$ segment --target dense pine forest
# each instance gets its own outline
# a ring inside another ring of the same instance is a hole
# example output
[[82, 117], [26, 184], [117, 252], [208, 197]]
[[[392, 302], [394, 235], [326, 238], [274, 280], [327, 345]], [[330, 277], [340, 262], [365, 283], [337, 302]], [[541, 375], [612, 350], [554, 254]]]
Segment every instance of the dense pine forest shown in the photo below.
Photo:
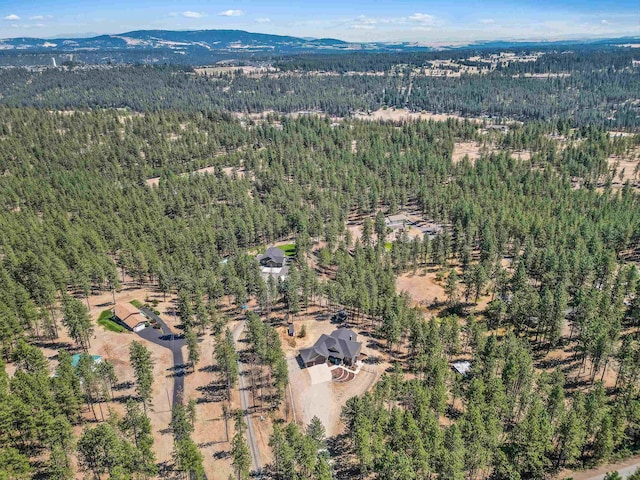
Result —
[[[348, 399], [342, 411], [343, 433], [326, 440], [322, 424], [276, 421], [268, 439], [272, 460], [263, 472], [271, 478], [488, 479], [542, 479], [565, 468], [579, 469], [635, 453], [640, 447], [640, 384], [638, 379], [640, 311], [640, 222], [639, 169], [624, 172], [611, 160], [637, 154], [640, 145], [638, 104], [640, 77], [629, 50], [544, 55], [531, 62], [507, 65], [485, 74], [443, 78], [411, 73], [444, 54], [411, 54], [392, 65], [392, 56], [303, 56], [277, 59], [278, 73], [255, 76], [238, 73], [196, 75], [190, 68], [133, 66], [0, 71], [0, 478], [67, 478], [76, 474], [123, 479], [175, 475], [204, 479], [203, 457], [192, 437], [197, 418], [195, 402], [175, 404], [169, 431], [174, 443], [172, 467], [157, 464], [150, 420], [153, 360], [143, 343], [131, 342], [128, 360], [135, 374], [135, 395], [125, 401], [123, 414], [103, 411], [118, 384], [112, 364], [83, 354], [76, 366], [67, 350], [88, 352], [98, 330], [84, 305], [92, 294], [119, 290], [126, 279], [175, 298], [193, 371], [200, 358], [198, 338], [215, 337], [215, 364], [224, 400], [230, 403], [238, 381], [238, 353], [221, 309], [227, 308], [248, 319], [247, 363], [266, 372], [269, 407], [276, 411], [286, 402], [287, 364], [270, 312], [279, 308], [293, 316], [312, 305], [346, 310], [359, 328], [366, 329], [393, 365], [366, 394]], [[502, 130], [474, 120], [376, 122], [351, 118], [352, 113], [386, 106], [498, 118], [509, 126]], [[394, 284], [399, 274], [436, 271], [447, 295], [436, 305], [420, 308]], [[264, 280], [253, 253], [284, 239], [295, 244], [295, 260], [285, 281]], [[384, 217], [407, 210], [443, 227], [434, 235], [389, 237]], [[242, 415], [235, 414], [235, 436], [228, 435], [234, 475], [246, 479], [249, 462]], [[64, 330], [73, 343], [48, 360], [39, 347], [55, 343]], [[565, 346], [580, 370], [579, 381], [562, 370], [568, 359], [548, 357]], [[453, 159], [455, 147], [464, 142], [483, 146], [478, 158]], [[474, 365], [469, 375], [456, 375], [448, 364], [463, 355]], [[540, 79], [523, 74], [569, 72], [569, 76]], [[314, 109], [324, 114], [292, 117], [283, 113]], [[235, 114], [277, 110], [261, 119]], [[612, 127], [631, 130], [627, 135], [609, 135]], [[604, 383], [606, 372], [615, 374], [615, 387]], [[381, 75], [347, 75], [346, 69]], [[355, 239], [350, 224], [362, 228]], [[253, 304], [259, 314], [241, 310]]]
[[[535, 61], [511, 62], [495, 59], [495, 68], [481, 75], [460, 73], [461, 68], [486, 65], [489, 54], [473, 51], [401, 54], [396, 58], [389, 54], [380, 54], [296, 56], [273, 60], [278, 72], [255, 76], [230, 73], [216, 77], [195, 76], [189, 67], [107, 66], [35, 71], [14, 68], [0, 71], [0, 103], [9, 106], [33, 106], [57, 110], [94, 108], [127, 108], [137, 111], [168, 109], [196, 111], [226, 111], [260, 113], [268, 109], [284, 113], [313, 110], [332, 115], [348, 116], [358, 111], [370, 111], [385, 107], [407, 108], [411, 110], [516, 120], [535, 120], [570, 119], [573, 126], [602, 125], [614, 128], [637, 128], [640, 121], [637, 99], [640, 83], [634, 49], [611, 48], [603, 50], [581, 50], [565, 52], [509, 52], [525, 56], [535, 54]], [[425, 67], [444, 58], [458, 62], [446, 67], [451, 76], [430, 76], [421, 74]], [[551, 75], [545, 79], [530, 75]]]

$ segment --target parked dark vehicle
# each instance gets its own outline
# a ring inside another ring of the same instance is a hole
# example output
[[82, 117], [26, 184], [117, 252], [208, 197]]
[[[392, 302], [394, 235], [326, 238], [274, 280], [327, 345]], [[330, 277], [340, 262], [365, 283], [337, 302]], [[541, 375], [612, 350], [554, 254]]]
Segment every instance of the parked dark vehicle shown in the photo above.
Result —
[[348, 316], [347, 312], [343, 310], [340, 311], [333, 315], [332, 320], [335, 321], [339, 322], [343, 322], [347, 320]]

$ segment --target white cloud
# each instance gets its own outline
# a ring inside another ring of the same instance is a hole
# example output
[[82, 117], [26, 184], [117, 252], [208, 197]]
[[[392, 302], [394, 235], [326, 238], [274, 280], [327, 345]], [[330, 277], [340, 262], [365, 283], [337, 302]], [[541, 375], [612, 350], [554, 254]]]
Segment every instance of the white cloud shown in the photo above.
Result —
[[42, 20], [49, 19], [53, 18], [52, 15], [35, 15], [30, 17], [29, 16], [29, 20]]
[[[329, 18], [316, 17], [300, 19], [284, 24], [287, 30], [277, 32], [304, 36], [341, 38], [346, 41], [408, 41], [429, 42], [434, 45], [465, 44], [479, 39], [498, 40], [556, 40], [604, 36], [640, 35], [640, 25], [635, 17], [627, 13], [602, 12], [591, 14], [577, 13], [563, 16], [559, 19], [552, 15], [544, 15], [540, 18], [523, 18], [515, 14], [508, 18], [496, 17], [485, 12], [465, 19], [444, 19], [435, 13], [429, 14], [428, 8], [417, 7], [405, 14], [375, 15], [358, 13], [354, 15]], [[271, 25], [276, 29], [276, 19], [272, 21]], [[415, 11], [424, 15], [415, 15]]]
[[182, 16], [188, 18], [195, 18], [193, 19], [201, 18], [205, 16], [203, 13], [192, 11], [186, 11], [182, 13]]
[[356, 18], [350, 26], [351, 29], [360, 30], [372, 30], [376, 28], [376, 26], [380, 21], [379, 19], [363, 16], [365, 15], [361, 15]]
[[271, 21], [271, 19], [269, 18], [257, 18], [256, 21], [258, 23], [270, 23]]
[[234, 9], [230, 9], [219, 13], [220, 16], [224, 16], [235, 17], [244, 15], [244, 11], [242, 10]]
[[413, 15], [409, 16], [409, 20], [413, 22], [419, 23], [425, 25], [432, 25], [436, 23], [436, 17], [432, 15], [421, 13], [414, 13]]
[[601, 24], [606, 25], [610, 23], [608, 20], [604, 19], [602, 19], [601, 22]]
[[27, 30], [35, 28], [41, 28], [46, 27], [46, 24], [38, 22], [39, 23], [15, 23], [9, 24], [10, 28], [17, 29]]
[[376, 28], [375, 25], [369, 24], [354, 24], [350, 27], [353, 29], [358, 30], [372, 30]]
[[4, 20], [13, 21], [20, 20], [20, 18], [18, 15], [14, 14], [7, 15], [9, 16], [4, 17]]
[[374, 25], [376, 24], [380, 21], [374, 18], [368, 17], [362, 15], [357, 18], [357, 22], [360, 24], [367, 25]]
[[438, 18], [432, 15], [423, 13], [415, 13], [407, 17], [391, 17], [387, 18], [369, 17], [361, 15], [351, 22], [351, 29], [364, 30], [370, 30], [378, 26], [382, 27], [387, 26], [399, 25], [410, 26], [412, 25], [421, 27], [434, 26], [441, 23]]

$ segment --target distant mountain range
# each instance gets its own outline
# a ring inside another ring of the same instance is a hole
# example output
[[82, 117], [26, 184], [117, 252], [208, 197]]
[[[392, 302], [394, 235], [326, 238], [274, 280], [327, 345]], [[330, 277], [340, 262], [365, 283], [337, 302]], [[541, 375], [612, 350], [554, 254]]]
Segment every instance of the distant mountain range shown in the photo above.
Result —
[[411, 42], [393, 43], [355, 43], [329, 38], [315, 39], [255, 33], [239, 30], [209, 30], [187, 31], [153, 30], [140, 30], [120, 34], [78, 38], [66, 38], [46, 39], [23, 37], [0, 40], [0, 50], [39, 51], [62, 51], [67, 52], [94, 51], [171, 49], [177, 54], [184, 54], [199, 50], [208, 52], [231, 53], [264, 53], [281, 54], [319, 52], [354, 51], [389, 51], [430, 50], [426, 46]]
[[[0, 40], [0, 65], [43, 65], [52, 63], [52, 58], [58, 57], [58, 63], [70, 60], [87, 63], [157, 63], [201, 64], [242, 57], [259, 57], [308, 53], [374, 52], [423, 52], [437, 49], [418, 42], [380, 42], [358, 43], [329, 38], [317, 39], [255, 33], [239, 30], [200, 30], [194, 31], [140, 30], [120, 34], [86, 37], [45, 39], [24, 37]], [[469, 48], [479, 49], [488, 48], [501, 49], [515, 47], [529, 48], [538, 45], [543, 46], [585, 44], [613, 44], [640, 43], [640, 37], [632, 38], [551, 42], [513, 42], [497, 41], [477, 42], [465, 45], [445, 46], [439, 45], [438, 49]]]

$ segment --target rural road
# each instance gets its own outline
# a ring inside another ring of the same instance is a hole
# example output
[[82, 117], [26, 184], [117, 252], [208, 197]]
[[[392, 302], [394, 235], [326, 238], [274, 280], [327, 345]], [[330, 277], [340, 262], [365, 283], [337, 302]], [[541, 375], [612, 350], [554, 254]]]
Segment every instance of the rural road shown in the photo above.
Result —
[[614, 464], [604, 465], [594, 469], [582, 471], [570, 472], [561, 476], [561, 478], [572, 478], [575, 480], [604, 480], [607, 473], [617, 471], [624, 480], [636, 472], [640, 467], [640, 458], [635, 456]]
[[[247, 425], [247, 441], [252, 461], [252, 467], [255, 472], [259, 473], [262, 471], [262, 467], [259, 448], [256, 442], [256, 437], [253, 426], [252, 418], [249, 412], [250, 399], [249, 398], [249, 390], [245, 384], [245, 378], [243, 374], [244, 371], [242, 362], [239, 359], [238, 363], [239, 371], [239, 390], [242, 408], [245, 413], [245, 421]], [[233, 338], [236, 345], [236, 350], [238, 350], [238, 341], [244, 329], [245, 322], [243, 319], [233, 331]]]
[[184, 389], [184, 372], [181, 370], [184, 363], [182, 352], [182, 347], [185, 343], [184, 337], [174, 335], [169, 327], [161, 318], [150, 311], [143, 308], [142, 310], [146, 316], [156, 321], [161, 325], [162, 329], [156, 329], [149, 327], [137, 332], [140, 337], [170, 350], [173, 355], [173, 366], [174, 376], [173, 387], [172, 406], [181, 400], [180, 397]]
[[[635, 464], [637, 465], [628, 466], [628, 467], [621, 468], [617, 470], [621, 477], [625, 479], [632, 475], [634, 473], [635, 473], [639, 465]], [[602, 475], [598, 475], [590, 477], [589, 476], [589, 480], [602, 480], [604, 479], [606, 474], [600, 474]]]

